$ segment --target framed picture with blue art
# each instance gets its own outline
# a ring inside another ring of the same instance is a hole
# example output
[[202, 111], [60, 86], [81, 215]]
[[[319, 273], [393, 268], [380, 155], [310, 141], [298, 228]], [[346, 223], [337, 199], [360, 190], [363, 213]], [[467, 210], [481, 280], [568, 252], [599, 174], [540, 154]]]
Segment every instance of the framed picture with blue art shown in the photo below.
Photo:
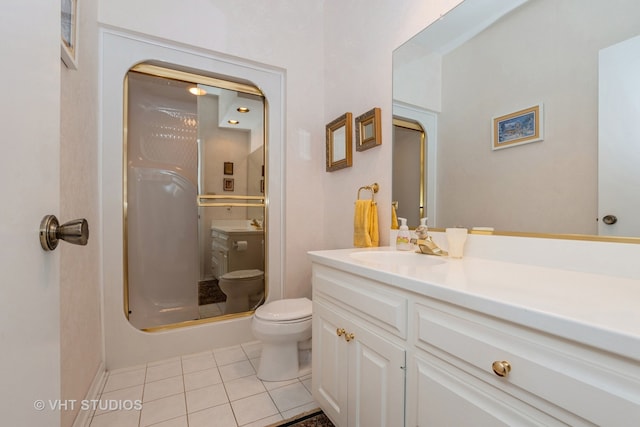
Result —
[[68, 68], [76, 70], [77, 68], [78, 20], [78, 0], [61, 0], [61, 59]]
[[534, 106], [505, 115], [494, 117], [492, 120], [492, 149], [496, 150], [543, 140], [543, 105], [539, 104]]

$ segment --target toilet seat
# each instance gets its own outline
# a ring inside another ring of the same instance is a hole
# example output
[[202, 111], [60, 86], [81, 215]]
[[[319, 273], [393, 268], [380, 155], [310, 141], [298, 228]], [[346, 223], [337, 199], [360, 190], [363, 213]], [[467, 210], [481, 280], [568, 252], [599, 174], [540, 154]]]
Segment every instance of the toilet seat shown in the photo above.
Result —
[[312, 315], [312, 302], [307, 298], [299, 298], [295, 299], [286, 299], [278, 300], [262, 305], [255, 311], [254, 316], [258, 319], [270, 322], [289, 323], [293, 323], [308, 320]]
[[247, 270], [237, 270], [226, 273], [220, 277], [220, 279], [233, 280], [239, 281], [240, 280], [252, 280], [264, 276], [264, 272], [262, 270], [254, 269], [249, 269]]

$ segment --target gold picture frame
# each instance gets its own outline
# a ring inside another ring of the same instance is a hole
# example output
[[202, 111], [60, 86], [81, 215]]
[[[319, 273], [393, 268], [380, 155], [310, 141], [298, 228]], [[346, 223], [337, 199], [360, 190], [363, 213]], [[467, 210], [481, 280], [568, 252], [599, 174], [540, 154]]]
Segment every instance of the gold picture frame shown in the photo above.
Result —
[[492, 118], [492, 150], [496, 150], [544, 140], [543, 125], [543, 104], [538, 104], [531, 107], [508, 114]]
[[362, 151], [381, 145], [382, 141], [381, 130], [381, 108], [376, 107], [356, 118], [355, 128], [356, 136], [356, 151]]
[[234, 173], [234, 163], [232, 162], [224, 162], [224, 175], [233, 175]]
[[326, 125], [326, 171], [329, 172], [352, 166], [352, 113], [347, 112]]
[[226, 191], [234, 191], [234, 179], [232, 178], [223, 178], [223, 190]]
[[61, 58], [66, 67], [70, 69], [77, 70], [78, 33], [78, 0], [61, 0]]

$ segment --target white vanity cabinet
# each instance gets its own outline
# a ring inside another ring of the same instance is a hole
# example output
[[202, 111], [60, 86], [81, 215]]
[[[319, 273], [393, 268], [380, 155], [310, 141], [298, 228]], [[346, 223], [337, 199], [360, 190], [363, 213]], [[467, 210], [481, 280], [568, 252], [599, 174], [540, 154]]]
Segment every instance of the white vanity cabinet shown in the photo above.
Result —
[[[626, 338], [623, 334], [570, 321], [558, 329], [556, 323], [567, 320], [551, 313], [540, 313], [540, 323], [523, 322], [532, 308], [521, 307], [508, 317], [509, 307], [494, 312], [477, 309], [487, 303], [474, 301], [473, 294], [463, 289], [408, 280], [401, 277], [404, 269], [391, 265], [378, 268], [313, 257], [313, 390], [316, 401], [338, 427], [355, 426], [423, 427], [463, 425], [486, 426], [640, 426], [640, 355], [631, 350], [615, 351]], [[637, 339], [630, 339], [628, 348], [638, 348]], [[447, 265], [442, 265], [439, 274], [447, 275]], [[466, 286], [472, 289], [474, 282], [467, 279]], [[549, 332], [561, 330], [564, 336]]]
[[473, 419], [476, 426], [544, 426], [567, 425], [578, 426], [599, 425], [625, 426], [640, 422], [640, 381], [638, 365], [605, 352], [555, 337], [456, 306], [424, 298], [417, 298], [414, 307], [415, 332], [408, 371], [409, 379], [407, 392], [408, 426], [461, 425], [461, 421]]
[[403, 339], [406, 335], [406, 318], [407, 302], [405, 298], [390, 294], [350, 275], [320, 266], [314, 266], [313, 311], [313, 393], [316, 400], [338, 427], [356, 426], [365, 427], [396, 427], [404, 424], [405, 354]]

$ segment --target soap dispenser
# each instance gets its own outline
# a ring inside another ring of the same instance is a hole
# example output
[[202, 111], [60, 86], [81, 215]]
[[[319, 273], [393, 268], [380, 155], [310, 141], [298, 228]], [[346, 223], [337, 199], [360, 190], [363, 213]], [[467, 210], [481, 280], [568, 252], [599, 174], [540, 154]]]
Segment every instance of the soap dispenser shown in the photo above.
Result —
[[429, 219], [425, 217], [420, 219], [420, 225], [416, 227], [415, 232], [416, 235], [418, 240], [424, 240], [428, 238], [428, 230], [427, 221]]
[[398, 217], [400, 224], [396, 240], [396, 250], [410, 250], [412, 249], [410, 241], [411, 237], [406, 223], [407, 219]]

